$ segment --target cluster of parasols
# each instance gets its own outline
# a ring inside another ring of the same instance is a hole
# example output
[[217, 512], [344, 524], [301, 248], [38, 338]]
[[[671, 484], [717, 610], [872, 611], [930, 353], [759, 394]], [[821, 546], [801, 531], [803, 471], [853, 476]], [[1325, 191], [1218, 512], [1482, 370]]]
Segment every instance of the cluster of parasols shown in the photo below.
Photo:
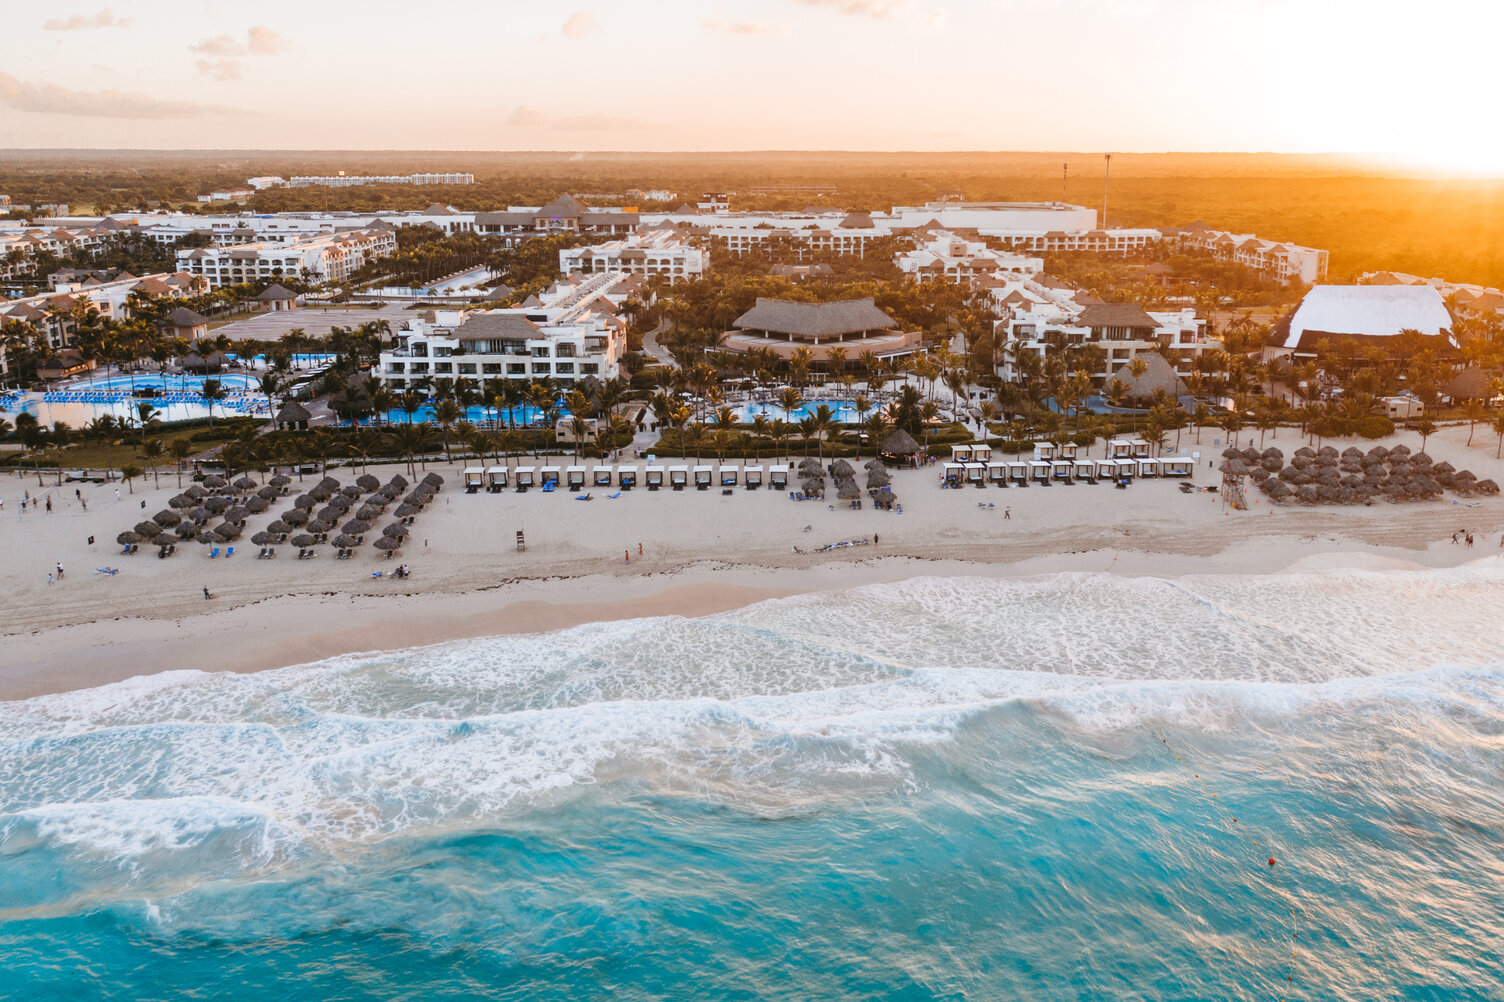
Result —
[[[879, 507], [890, 507], [897, 502], [891, 490], [891, 478], [885, 465], [879, 458], [873, 458], [863, 465], [866, 472], [866, 487]], [[830, 468], [830, 474], [835, 480], [837, 498], [841, 500], [859, 500], [863, 494], [856, 482], [857, 470], [843, 459], [834, 462]], [[815, 458], [806, 457], [798, 466], [797, 472], [802, 481], [801, 491], [805, 497], [824, 497], [826, 472]]]
[[1412, 453], [1408, 447], [1400, 444], [1389, 450], [1377, 445], [1367, 452], [1352, 446], [1340, 453], [1331, 445], [1315, 450], [1305, 446], [1294, 453], [1288, 466], [1280, 449], [1226, 449], [1221, 469], [1224, 473], [1251, 478], [1274, 503], [1293, 501], [1310, 504], [1355, 504], [1384, 498], [1393, 502], [1438, 499], [1446, 489], [1465, 497], [1499, 494], [1499, 487], [1492, 479], [1478, 480], [1470, 470], [1457, 471], [1447, 462], [1436, 463], [1424, 452]]
[[[360, 475], [353, 484], [343, 485], [331, 476], [295, 498], [291, 506], [250, 537], [251, 544], [263, 547], [262, 557], [274, 555], [274, 546], [286, 542], [303, 552], [327, 542], [346, 556], [364, 543], [366, 536], [394, 503], [393, 519], [372, 543], [389, 556], [403, 544], [414, 517], [428, 505], [443, 485], [443, 477], [430, 472], [409, 492], [407, 480], [399, 474], [384, 484], [372, 474]], [[196, 541], [208, 545], [231, 544], [241, 537], [249, 518], [269, 511], [273, 503], [290, 493], [292, 480], [279, 474], [261, 485], [247, 476], [230, 483], [218, 476], [209, 476], [171, 499], [167, 508], [116, 538], [131, 553], [141, 542], [159, 546], [159, 557], [171, 556], [178, 542]]]

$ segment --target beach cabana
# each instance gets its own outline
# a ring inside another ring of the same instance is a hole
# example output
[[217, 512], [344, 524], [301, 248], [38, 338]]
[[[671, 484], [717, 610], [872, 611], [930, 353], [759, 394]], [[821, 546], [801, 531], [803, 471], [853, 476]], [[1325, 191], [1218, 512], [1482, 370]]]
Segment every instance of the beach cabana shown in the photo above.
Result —
[[1028, 479], [1029, 465], [1027, 461], [1017, 460], [1007, 462], [1009, 482], [1021, 486], [1027, 486]]
[[789, 468], [787, 464], [771, 464], [768, 469], [769, 488], [780, 490], [787, 490], [789, 479]]
[[543, 465], [539, 471], [539, 476], [540, 484], [545, 487], [551, 483], [556, 486], [560, 483], [562, 474], [562, 467], [555, 465]]
[[1194, 461], [1191, 457], [1160, 457], [1160, 475], [1167, 477], [1190, 477], [1193, 471]]
[[1132, 443], [1126, 439], [1111, 439], [1107, 444], [1107, 450], [1106, 459], [1119, 459], [1132, 458], [1133, 452]]
[[1004, 461], [991, 461], [986, 464], [988, 482], [1001, 487], [1007, 487], [1007, 468], [1008, 464]]
[[486, 478], [488, 490], [493, 493], [498, 493], [508, 485], [508, 469], [504, 466], [490, 466], [486, 472]]
[[1073, 483], [1074, 464], [1072, 460], [1057, 458], [1051, 462], [1051, 471], [1052, 479], [1069, 485]]
[[650, 491], [655, 491], [659, 489], [664, 485], [666, 471], [664, 466], [650, 466], [644, 470], [645, 484]]
[[971, 461], [985, 463], [991, 459], [992, 455], [992, 446], [985, 444], [975, 444], [972, 446]]
[[635, 487], [638, 482], [638, 468], [630, 466], [624, 466], [618, 468], [616, 472], [618, 486], [624, 490], [629, 490]]
[[969, 443], [965, 445], [956, 445], [952, 447], [952, 463], [963, 464], [971, 460], [972, 454], [972, 447]]
[[968, 484], [978, 487], [985, 487], [986, 464], [979, 462], [970, 462], [965, 464], [965, 479]]
[[476, 493], [484, 487], [484, 468], [476, 466], [477, 467], [466, 467], [463, 471], [463, 482], [467, 493]]
[[613, 469], [609, 466], [595, 466], [592, 471], [592, 485], [599, 487], [610, 487], [613, 482]]
[[958, 462], [947, 462], [942, 465], [942, 481], [944, 487], [960, 487], [965, 481], [965, 464]]
[[1074, 459], [1072, 463], [1074, 479], [1084, 480], [1089, 484], [1095, 484], [1097, 464], [1093, 459]]
[[1073, 443], [1060, 443], [1056, 458], [1075, 461], [1078, 457], [1078, 446]]
[[764, 471], [762, 466], [758, 465], [753, 465], [745, 468], [743, 472], [743, 482], [747, 490], [753, 490], [757, 489], [762, 485], [764, 478]]
[[581, 489], [585, 486], [587, 472], [585, 467], [581, 466], [568, 466], [565, 471], [565, 482], [569, 490]]
[[1128, 458], [1112, 459], [1110, 476], [1115, 480], [1132, 479], [1137, 474], [1137, 463], [1133, 460]]
[[1036, 442], [1033, 447], [1033, 459], [1037, 461], [1052, 460], [1056, 457], [1057, 448], [1055, 444], [1050, 442]]
[[683, 490], [687, 485], [689, 481], [689, 467], [682, 465], [677, 465], [668, 467], [668, 481], [673, 490]]
[[1050, 483], [1053, 462], [1049, 460], [1034, 460], [1029, 463], [1029, 479], [1046, 485]]
[[737, 486], [740, 481], [740, 468], [735, 465], [724, 465], [719, 467], [718, 472], [718, 481], [721, 487], [732, 487]]
[[1157, 477], [1160, 473], [1161, 468], [1159, 459], [1147, 457], [1139, 457], [1134, 460], [1136, 467], [1136, 475], [1142, 477]]
[[714, 468], [704, 465], [696, 465], [693, 469], [693, 480], [694, 484], [698, 490], [706, 490], [710, 488], [714, 482]]
[[1149, 442], [1141, 438], [1133, 438], [1129, 443], [1132, 451], [1130, 457], [1136, 459], [1149, 457], [1151, 452], [1151, 446]]
[[537, 483], [537, 472], [534, 466], [517, 466], [514, 471], [517, 492], [523, 492]]

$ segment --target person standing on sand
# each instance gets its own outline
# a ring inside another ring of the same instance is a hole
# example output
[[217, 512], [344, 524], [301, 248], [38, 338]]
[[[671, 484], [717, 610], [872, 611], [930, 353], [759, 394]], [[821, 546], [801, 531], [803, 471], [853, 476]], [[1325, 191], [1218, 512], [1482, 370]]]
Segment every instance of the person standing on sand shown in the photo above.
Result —
[[638, 548], [640, 558], [643, 554], [643, 544], [639, 541]]
[[49, 586], [53, 585], [54, 581], [54, 576], [50, 572], [48, 575], [48, 584]]
[[62, 580], [64, 577], [64, 570], [63, 565], [59, 562], [56, 566], [56, 576], [58, 580]]
[[1004, 520], [1011, 520], [1011, 508], [1005, 505], [1004, 516]]
[[48, 495], [45, 502], [45, 509], [47, 513], [51, 513], [52, 509], [52, 498]]
[[120, 488], [116, 487], [114, 492], [116, 501], [120, 499], [119, 489]]
[[630, 564], [630, 551], [625, 549], [624, 554], [624, 561], [626, 564]]
[[205, 585], [203, 588], [204, 599], [209, 600], [213, 597]]

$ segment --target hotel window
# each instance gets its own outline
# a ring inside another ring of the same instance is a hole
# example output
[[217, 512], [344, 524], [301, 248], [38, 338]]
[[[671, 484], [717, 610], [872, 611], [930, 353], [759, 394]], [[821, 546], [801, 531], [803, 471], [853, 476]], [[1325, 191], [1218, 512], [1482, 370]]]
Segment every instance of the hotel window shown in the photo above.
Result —
[[521, 363], [507, 364], [507, 375], [526, 375], [526, 365]]
[[551, 368], [550, 363], [544, 362], [534, 363], [532, 367], [532, 372], [535, 374], [541, 374], [545, 375], [550, 374]]
[[475, 375], [477, 371], [477, 367], [475, 363], [462, 363], [458, 365], [458, 373], [461, 375]]
[[498, 363], [484, 363], [482, 366], [482, 375], [499, 375], [502, 371], [502, 366]]
[[453, 364], [448, 362], [437, 362], [434, 366], [434, 371], [437, 373], [453, 373]]
[[574, 374], [574, 363], [570, 362], [561, 362], [556, 365], [556, 372], [560, 374]]

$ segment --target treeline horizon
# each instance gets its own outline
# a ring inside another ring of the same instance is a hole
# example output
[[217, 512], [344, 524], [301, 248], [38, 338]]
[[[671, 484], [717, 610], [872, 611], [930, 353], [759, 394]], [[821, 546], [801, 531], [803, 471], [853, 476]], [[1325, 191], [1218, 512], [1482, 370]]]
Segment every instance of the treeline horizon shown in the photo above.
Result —
[[[1066, 201], [1102, 210], [1104, 162], [1100, 154], [1062, 153], [747, 152], [662, 154], [541, 152], [369, 151], [135, 151], [25, 150], [0, 153], [0, 191], [21, 203], [66, 202], [79, 209], [203, 208], [195, 198], [216, 189], [245, 187], [247, 177], [263, 174], [372, 174], [459, 170], [475, 174], [475, 185], [380, 185], [334, 188], [273, 189], [257, 194], [248, 207], [255, 211], [391, 211], [421, 209], [437, 201], [470, 211], [543, 203], [562, 192], [613, 194], [630, 188], [674, 190], [678, 201], [694, 202], [703, 191], [734, 191], [733, 208], [801, 209], [814, 204], [859, 211], [922, 203], [959, 190], [968, 201]], [[1504, 282], [1504, 179], [1440, 178], [1346, 154], [1113, 154], [1107, 225], [1164, 228], [1203, 220], [1208, 226], [1331, 251], [1330, 281], [1350, 280], [1365, 272], [1388, 270], [1498, 287]]]

